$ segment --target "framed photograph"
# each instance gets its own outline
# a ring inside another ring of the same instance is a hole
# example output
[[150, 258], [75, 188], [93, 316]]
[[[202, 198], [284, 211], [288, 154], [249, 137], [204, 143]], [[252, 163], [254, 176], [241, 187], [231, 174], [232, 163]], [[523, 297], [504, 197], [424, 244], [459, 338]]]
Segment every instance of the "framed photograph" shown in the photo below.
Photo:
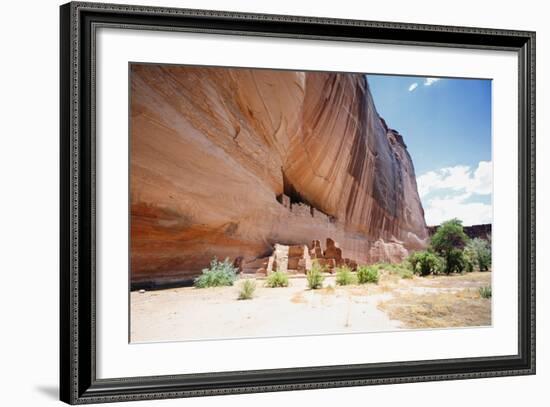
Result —
[[61, 138], [60, 394], [63, 401], [73, 404], [474, 378], [535, 373], [535, 36], [534, 32], [87, 3], [61, 5]]

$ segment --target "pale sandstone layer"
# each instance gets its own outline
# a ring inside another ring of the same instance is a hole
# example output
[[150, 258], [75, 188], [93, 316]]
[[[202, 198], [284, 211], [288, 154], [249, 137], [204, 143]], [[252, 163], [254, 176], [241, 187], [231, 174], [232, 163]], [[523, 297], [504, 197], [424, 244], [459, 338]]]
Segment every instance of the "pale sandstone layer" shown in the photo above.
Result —
[[158, 284], [182, 281], [197, 276], [213, 257], [234, 259], [242, 256], [242, 268], [270, 254], [275, 243], [294, 245], [330, 238], [336, 241], [346, 256], [360, 263], [376, 261], [400, 261], [410, 249], [424, 248], [428, 234], [417, 189], [413, 163], [400, 134], [388, 128], [377, 113], [365, 75], [354, 74], [146, 65], [133, 64], [131, 70], [131, 277], [133, 284], [146, 283]]

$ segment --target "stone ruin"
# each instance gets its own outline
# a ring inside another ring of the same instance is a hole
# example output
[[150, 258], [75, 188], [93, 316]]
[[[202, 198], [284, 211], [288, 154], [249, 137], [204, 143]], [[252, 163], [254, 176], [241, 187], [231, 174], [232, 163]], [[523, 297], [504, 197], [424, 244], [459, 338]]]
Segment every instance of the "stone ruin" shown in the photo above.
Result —
[[337, 220], [334, 216], [330, 216], [326, 214], [320, 210], [309, 204], [304, 202], [293, 202], [289, 196], [284, 194], [279, 194], [276, 198], [279, 203], [284, 207], [294, 216], [300, 218], [312, 218], [316, 219], [319, 223], [333, 223]]
[[335, 268], [345, 265], [356, 271], [357, 265], [356, 261], [343, 257], [342, 250], [334, 240], [327, 238], [324, 251], [319, 240], [313, 240], [310, 246], [306, 245], [291, 245], [275, 244], [272, 255], [248, 264], [242, 271], [246, 273], [253, 273], [263, 275], [268, 275], [278, 270], [290, 274], [304, 274], [312, 268], [313, 261], [317, 261], [321, 265], [325, 267], [332, 274]]

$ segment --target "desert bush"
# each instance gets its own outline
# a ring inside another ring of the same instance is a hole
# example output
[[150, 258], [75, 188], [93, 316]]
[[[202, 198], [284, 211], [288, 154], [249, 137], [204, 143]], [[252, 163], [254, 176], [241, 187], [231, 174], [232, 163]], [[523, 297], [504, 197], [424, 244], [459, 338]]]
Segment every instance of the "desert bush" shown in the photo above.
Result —
[[247, 279], [242, 282], [238, 298], [240, 300], [246, 300], [251, 299], [253, 298], [256, 287], [256, 282], [251, 279]]
[[215, 258], [211, 262], [209, 268], [202, 269], [202, 274], [194, 280], [194, 287], [201, 288], [223, 286], [232, 286], [237, 276], [238, 269], [234, 267], [227, 257], [222, 263]]
[[421, 251], [417, 252], [414, 252], [409, 256], [408, 261], [409, 264], [413, 273], [418, 274], [422, 276], [426, 276], [432, 274], [439, 274], [444, 267], [442, 259], [435, 254], [431, 252], [427, 251]]
[[464, 266], [463, 272], [472, 272], [474, 271], [475, 263], [475, 256], [469, 251], [465, 248], [463, 252]]
[[473, 266], [477, 266], [480, 271], [487, 271], [491, 265], [491, 251], [489, 242], [485, 240], [478, 238], [472, 239], [474, 240], [469, 241], [465, 248], [465, 254], [472, 260]]
[[359, 266], [357, 270], [357, 279], [359, 284], [372, 283], [378, 283], [379, 277], [379, 273], [377, 269], [376, 268], [363, 265], [364, 266]]
[[451, 249], [446, 253], [445, 260], [445, 267], [444, 269], [446, 274], [454, 273], [459, 273], [463, 271], [467, 266], [467, 261], [464, 255], [463, 250], [457, 249]]
[[431, 248], [445, 260], [445, 273], [460, 272], [465, 268], [465, 262], [462, 250], [469, 240], [468, 236], [464, 233], [462, 222], [458, 219], [454, 218], [441, 224], [431, 239]]
[[267, 278], [266, 282], [266, 286], [271, 288], [282, 287], [286, 287], [289, 285], [289, 281], [288, 276], [287, 274], [283, 272], [278, 270], [278, 271], [271, 273]]
[[347, 266], [343, 266], [341, 267], [336, 269], [336, 284], [339, 285], [344, 286], [353, 284], [356, 282], [356, 278], [349, 267]]
[[488, 299], [492, 297], [492, 288], [487, 286], [483, 287], [480, 287], [479, 289], [479, 293], [482, 298]]
[[318, 263], [315, 259], [312, 264], [312, 268], [307, 271], [306, 275], [308, 287], [311, 289], [316, 289], [321, 288], [324, 280], [323, 272], [325, 271], [325, 268]]

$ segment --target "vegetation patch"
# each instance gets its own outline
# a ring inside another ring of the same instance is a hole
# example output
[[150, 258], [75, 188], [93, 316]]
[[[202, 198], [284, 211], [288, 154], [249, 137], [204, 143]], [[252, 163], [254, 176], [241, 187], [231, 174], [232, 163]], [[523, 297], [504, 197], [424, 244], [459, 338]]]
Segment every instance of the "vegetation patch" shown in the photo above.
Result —
[[491, 252], [490, 243], [487, 241], [479, 238], [475, 238], [467, 243], [464, 251], [467, 256], [471, 261], [472, 265], [472, 270], [475, 266], [479, 271], [488, 271], [491, 264]]
[[379, 280], [379, 274], [378, 270], [374, 267], [370, 266], [359, 266], [357, 270], [357, 279], [359, 284], [373, 283], [377, 284]]
[[464, 232], [461, 220], [454, 218], [441, 224], [431, 239], [431, 249], [438, 254], [444, 259], [444, 265], [443, 269], [446, 274], [449, 274], [453, 272], [462, 272], [466, 266], [463, 250], [469, 240], [468, 236]]
[[407, 260], [410, 270], [414, 273], [424, 277], [431, 275], [435, 275], [444, 273], [448, 275], [452, 273], [470, 273], [477, 270], [482, 271], [489, 271], [491, 264], [491, 257], [490, 242], [479, 238], [471, 239], [465, 234], [464, 229], [460, 220], [455, 218], [442, 223], [431, 238], [430, 245], [427, 250], [412, 253]]
[[335, 280], [337, 285], [343, 286], [356, 284], [357, 279], [356, 278], [356, 277], [348, 266], [343, 266], [336, 269], [336, 276]]
[[267, 277], [266, 282], [266, 286], [271, 288], [282, 287], [288, 287], [289, 283], [289, 280], [287, 274], [283, 272], [278, 270], [278, 271], [272, 273]]
[[321, 288], [324, 280], [323, 271], [324, 273], [325, 269], [322, 265], [320, 265], [318, 261], [314, 260], [311, 269], [307, 271], [306, 276], [307, 280], [307, 284], [310, 289], [317, 289]]
[[209, 268], [202, 269], [202, 274], [194, 280], [194, 286], [197, 288], [202, 288], [224, 286], [232, 286], [237, 277], [237, 273], [238, 271], [227, 258], [223, 262], [219, 262], [215, 257], [211, 262]]
[[400, 273], [401, 278], [406, 279], [412, 279], [414, 276], [414, 274], [412, 270], [408, 269], [404, 269], [401, 274]]
[[413, 273], [408, 262], [404, 260], [404, 262], [392, 264], [393, 263], [385, 263], [385, 262], [373, 264], [372, 267], [376, 268], [380, 272], [387, 272], [388, 274], [396, 276], [400, 278], [406, 279], [410, 279], [414, 277]]
[[485, 287], [480, 287], [479, 290], [480, 297], [484, 299], [490, 299], [492, 296], [492, 291], [491, 287], [487, 286], [483, 286]]
[[242, 282], [238, 298], [240, 300], [248, 300], [253, 298], [256, 287], [256, 282], [251, 279], [247, 279]]
[[444, 269], [444, 263], [442, 259], [433, 253], [428, 251], [419, 251], [411, 254], [408, 259], [410, 266], [412, 272], [421, 276], [426, 276], [432, 274], [437, 274], [441, 273]]

